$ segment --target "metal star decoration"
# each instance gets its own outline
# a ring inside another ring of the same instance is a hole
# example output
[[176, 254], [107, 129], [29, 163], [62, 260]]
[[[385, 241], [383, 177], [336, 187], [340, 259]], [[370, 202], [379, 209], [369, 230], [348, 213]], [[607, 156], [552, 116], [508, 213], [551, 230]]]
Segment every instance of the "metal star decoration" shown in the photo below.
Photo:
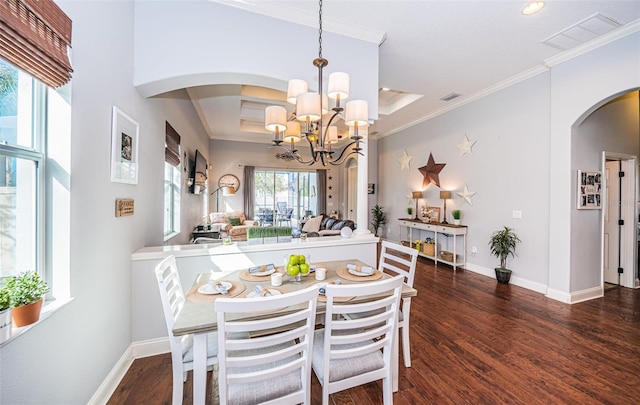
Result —
[[421, 167], [418, 169], [423, 176], [423, 189], [432, 183], [440, 187], [439, 176], [440, 171], [444, 168], [446, 164], [441, 163], [437, 163], [436, 164], [431, 152], [426, 166]]
[[473, 205], [472, 204], [471, 198], [477, 193], [475, 192], [470, 192], [468, 188], [466, 184], [465, 184], [463, 192], [457, 192], [456, 194], [464, 200], [463, 202], [467, 202], [469, 205]]
[[413, 205], [414, 201], [414, 198], [412, 194], [413, 190], [410, 190], [408, 194], [405, 197], [407, 198], [408, 202], [409, 205]]
[[410, 162], [413, 157], [408, 155], [408, 154], [405, 148], [404, 151], [404, 155], [400, 158], [397, 160], [399, 161], [401, 166], [401, 170], [405, 169], [405, 167], [408, 171], [410, 169], [409, 164]]
[[470, 141], [465, 133], [465, 138], [463, 142], [463, 143], [457, 145], [457, 149], [458, 148], [460, 152], [460, 156], [464, 156], [466, 154], [472, 154], [472, 147], [475, 145], [476, 141]]

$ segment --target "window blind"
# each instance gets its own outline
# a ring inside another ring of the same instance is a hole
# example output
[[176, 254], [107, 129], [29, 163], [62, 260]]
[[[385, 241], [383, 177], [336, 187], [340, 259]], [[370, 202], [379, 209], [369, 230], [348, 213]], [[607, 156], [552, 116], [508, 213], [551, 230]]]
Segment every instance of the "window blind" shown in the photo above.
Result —
[[72, 68], [67, 53], [67, 46], [71, 46], [71, 39], [72, 23], [68, 16], [51, 0], [0, 0], [0, 55], [7, 60], [53, 88], [61, 87], [71, 79]]
[[165, 151], [165, 162], [177, 167], [180, 163], [180, 136], [174, 128], [167, 122], [166, 123]]

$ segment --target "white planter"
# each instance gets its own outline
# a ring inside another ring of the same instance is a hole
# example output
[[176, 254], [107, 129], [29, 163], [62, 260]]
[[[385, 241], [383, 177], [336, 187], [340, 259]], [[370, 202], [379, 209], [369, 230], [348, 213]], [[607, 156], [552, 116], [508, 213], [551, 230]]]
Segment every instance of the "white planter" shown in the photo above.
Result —
[[12, 329], [12, 323], [11, 308], [10, 308], [0, 312], [0, 343], [6, 341], [11, 337]]
[[460, 225], [460, 219], [453, 219], [454, 226], [455, 225]]

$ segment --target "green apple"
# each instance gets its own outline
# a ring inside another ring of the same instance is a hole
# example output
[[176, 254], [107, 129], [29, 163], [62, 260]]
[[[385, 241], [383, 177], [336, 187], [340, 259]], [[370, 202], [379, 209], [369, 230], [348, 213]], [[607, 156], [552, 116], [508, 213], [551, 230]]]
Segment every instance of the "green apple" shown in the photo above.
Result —
[[305, 264], [306, 262], [306, 257], [304, 255], [300, 254], [299, 256], [298, 254], [298, 258], [299, 264]]
[[300, 266], [296, 264], [293, 264], [289, 263], [286, 268], [287, 270], [287, 272], [290, 276], [295, 277], [300, 271]]
[[300, 268], [300, 272], [303, 274], [308, 274], [310, 269], [309, 264], [305, 263], [301, 263], [299, 266]]
[[299, 256], [295, 254], [293, 254], [289, 256], [288, 264], [294, 265], [298, 265], [299, 263]]

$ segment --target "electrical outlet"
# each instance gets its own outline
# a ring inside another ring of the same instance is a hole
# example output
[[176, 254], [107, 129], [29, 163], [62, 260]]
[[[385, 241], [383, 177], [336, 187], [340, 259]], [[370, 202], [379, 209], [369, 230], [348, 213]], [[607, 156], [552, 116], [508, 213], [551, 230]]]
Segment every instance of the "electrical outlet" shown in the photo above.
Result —
[[513, 210], [512, 217], [515, 219], [521, 219], [522, 217], [522, 211], [518, 210]]
[[474, 245], [471, 249], [471, 253], [472, 255], [476, 255], [478, 251], [477, 247], [475, 246]]

